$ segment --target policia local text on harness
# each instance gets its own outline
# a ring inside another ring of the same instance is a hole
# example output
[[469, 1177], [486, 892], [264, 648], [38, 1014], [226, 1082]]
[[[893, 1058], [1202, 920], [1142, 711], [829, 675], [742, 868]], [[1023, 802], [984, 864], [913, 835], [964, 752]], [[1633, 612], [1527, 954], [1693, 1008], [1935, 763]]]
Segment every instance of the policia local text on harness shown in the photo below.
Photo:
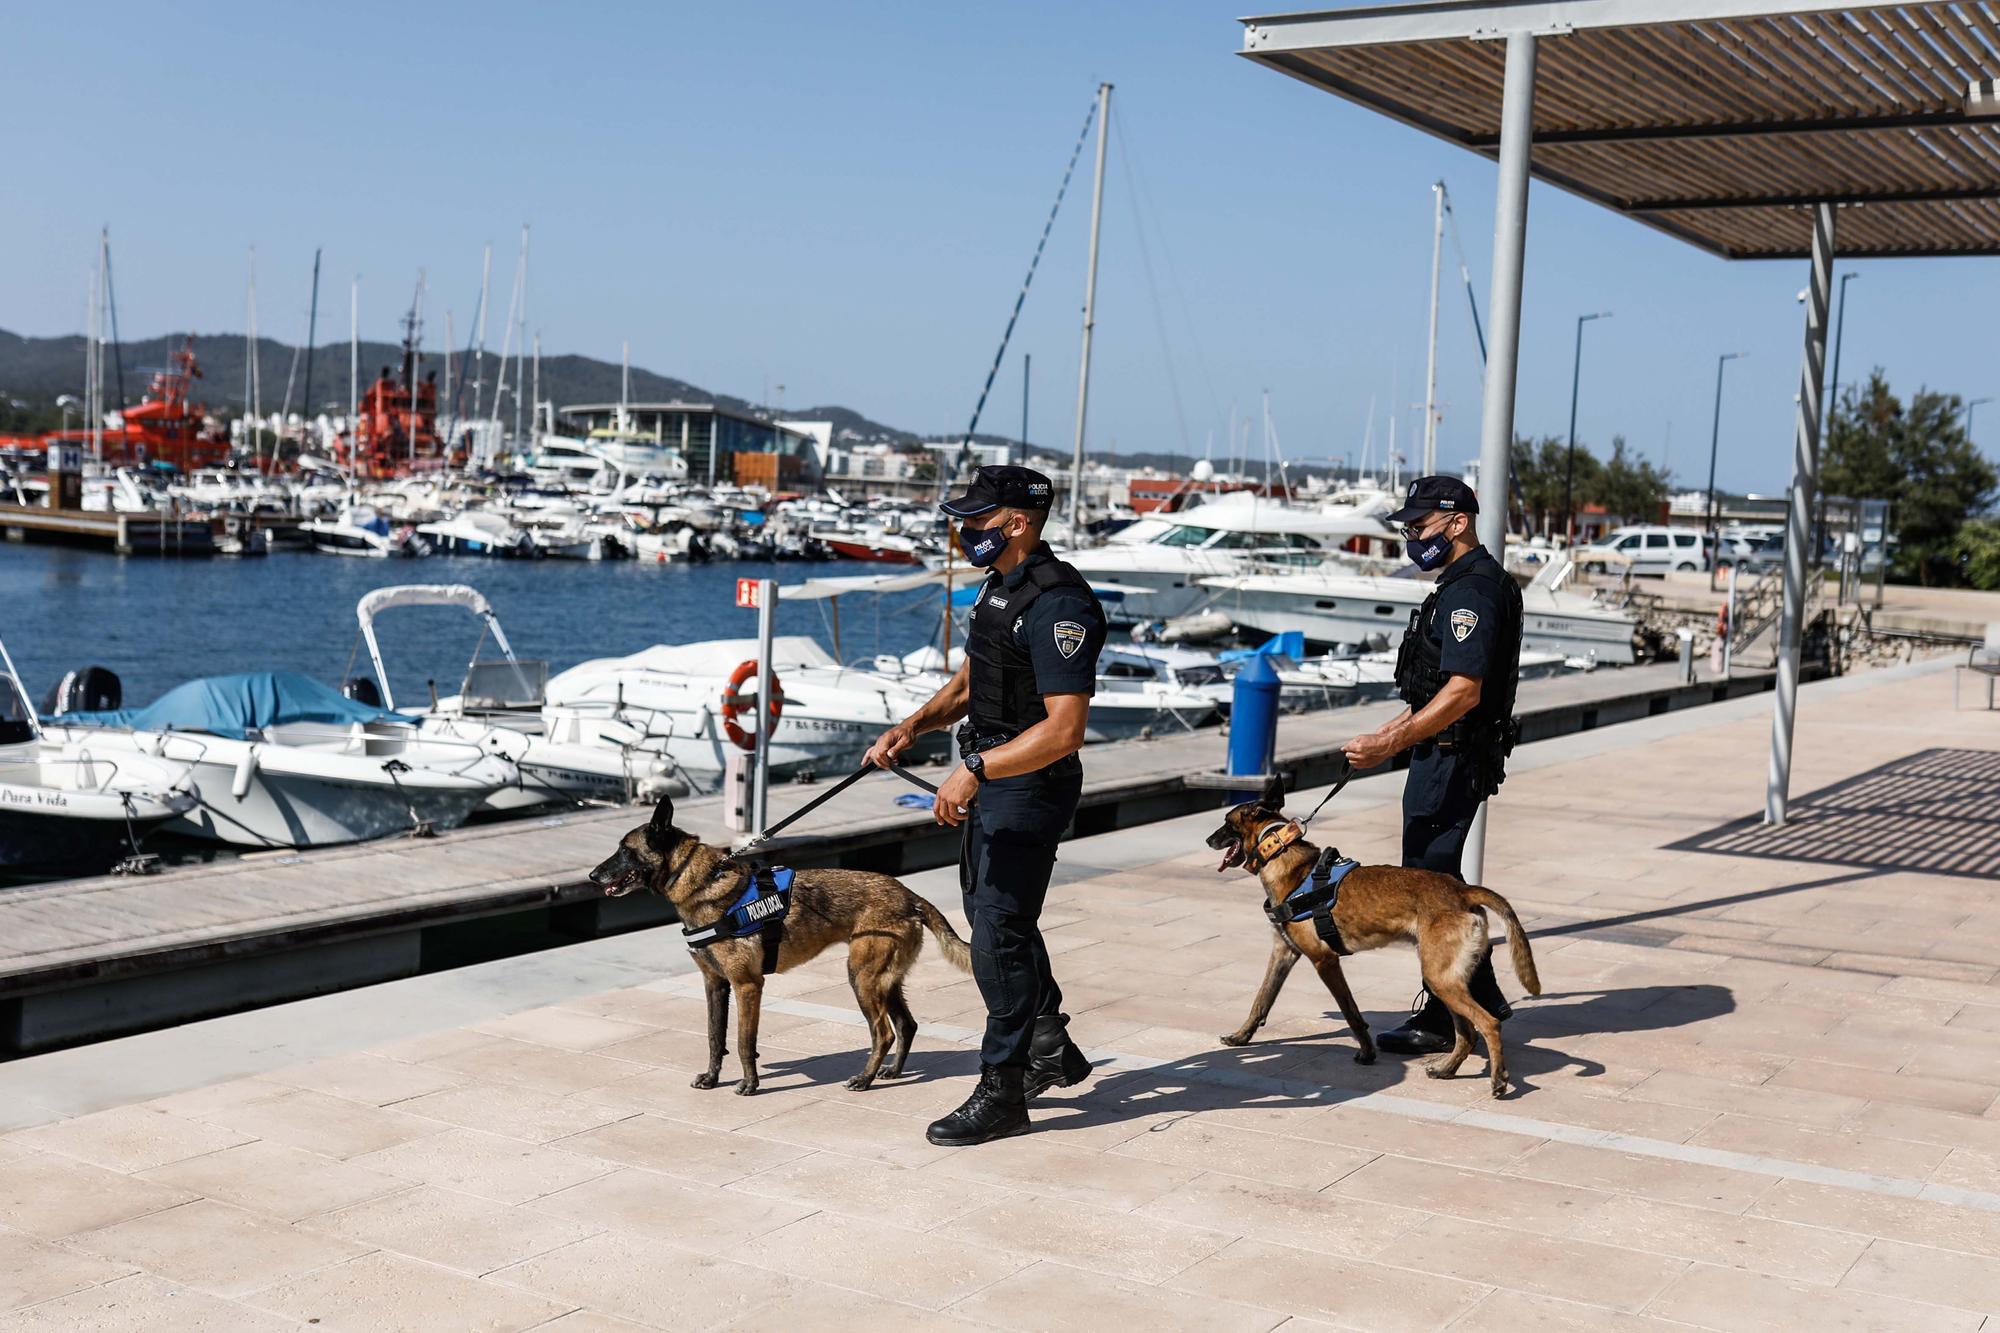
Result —
[[[1514, 709], [1519, 666], [1519, 638], [1513, 638], [1485, 678], [1479, 703], [1434, 738], [1440, 751], [1457, 755], [1466, 766], [1471, 795], [1477, 800], [1491, 796], [1504, 782], [1506, 761], [1519, 735]], [[1450, 676], [1442, 668], [1441, 638], [1449, 632], [1464, 640], [1463, 625], [1436, 625], [1444, 583], [1440, 579], [1420, 608], [1414, 611], [1398, 654], [1395, 679], [1399, 695], [1413, 712], [1423, 710], [1444, 687]], [[1519, 586], [1497, 561], [1485, 560], [1470, 563], [1458, 577], [1482, 583], [1496, 604], [1510, 609], [1512, 624], [1520, 624], [1524, 604]]]

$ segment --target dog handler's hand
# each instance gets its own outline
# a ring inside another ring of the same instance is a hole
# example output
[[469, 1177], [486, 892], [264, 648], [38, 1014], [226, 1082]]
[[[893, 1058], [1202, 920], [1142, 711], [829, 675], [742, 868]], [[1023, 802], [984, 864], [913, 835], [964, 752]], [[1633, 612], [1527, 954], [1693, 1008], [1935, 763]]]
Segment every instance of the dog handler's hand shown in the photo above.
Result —
[[972, 773], [961, 765], [953, 771], [939, 787], [934, 800], [934, 820], [941, 825], [956, 827], [962, 823], [977, 794], [978, 782]]
[[913, 744], [915, 738], [906, 723], [900, 723], [883, 732], [868, 750], [864, 758], [876, 768], [885, 770], [895, 763], [902, 752]]
[[1357, 772], [1373, 768], [1387, 761], [1394, 753], [1391, 742], [1376, 733], [1369, 733], [1352, 738], [1341, 748]]

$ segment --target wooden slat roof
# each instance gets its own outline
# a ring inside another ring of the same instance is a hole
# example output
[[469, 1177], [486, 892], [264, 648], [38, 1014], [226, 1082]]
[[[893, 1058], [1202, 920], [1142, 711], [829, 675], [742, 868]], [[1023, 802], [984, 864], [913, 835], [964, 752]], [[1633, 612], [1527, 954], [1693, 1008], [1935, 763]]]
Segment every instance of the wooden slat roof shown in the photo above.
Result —
[[1488, 156], [1497, 155], [1507, 31], [1538, 31], [1533, 175], [1728, 258], [1793, 258], [1809, 253], [1812, 203], [1842, 203], [1839, 250], [1844, 257], [2000, 253], [2000, 121], [1968, 113], [1970, 88], [2000, 78], [2000, 0], [1970, 0], [1810, 9], [1728, 0], [1507, 0], [1447, 1], [1246, 19], [1245, 56]]

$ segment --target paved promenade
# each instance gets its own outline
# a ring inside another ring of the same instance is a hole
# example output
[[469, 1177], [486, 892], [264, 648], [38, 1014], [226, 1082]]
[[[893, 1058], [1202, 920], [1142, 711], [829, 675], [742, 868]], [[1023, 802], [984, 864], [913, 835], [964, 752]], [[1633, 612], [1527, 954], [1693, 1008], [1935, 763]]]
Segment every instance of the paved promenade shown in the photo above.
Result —
[[[1769, 698], [1737, 701], [1528, 746], [1496, 804], [1485, 879], [1527, 918], [1547, 991], [1507, 1024], [1516, 1094], [1490, 1099], [1478, 1055], [1449, 1083], [1391, 1056], [1362, 1068], [1328, 995], [1300, 968], [1254, 1045], [1220, 1046], [1245, 1013], [1270, 940], [1247, 875], [1216, 876], [1201, 816], [1067, 844], [1045, 922], [1077, 1036], [1100, 1064], [1092, 1082], [1038, 1102], [1032, 1136], [971, 1150], [931, 1149], [922, 1128], [970, 1088], [980, 1007], [972, 983], [927, 952], [909, 987], [922, 1030], [905, 1079], [847, 1092], [864, 1040], [837, 955], [772, 981], [763, 1010], [763, 1091], [752, 1099], [687, 1087], [705, 1057], [702, 1003], [675, 930], [653, 931], [0, 1065], [0, 1299], [0, 1329], [258, 1330], [998, 1329], [1913, 1330], [2000, 1329], [2000, 804], [2000, 713], [1953, 712], [1948, 671], [1900, 669], [1803, 691], [1792, 826], [1760, 828]], [[1367, 779], [1330, 805], [1313, 832], [1365, 860], [1392, 859], [1398, 818], [1395, 780]], [[1377, 1029], [1395, 1022], [1418, 982], [1407, 950], [1351, 959], [1347, 972]], [[954, 872], [910, 881], [956, 916]]]

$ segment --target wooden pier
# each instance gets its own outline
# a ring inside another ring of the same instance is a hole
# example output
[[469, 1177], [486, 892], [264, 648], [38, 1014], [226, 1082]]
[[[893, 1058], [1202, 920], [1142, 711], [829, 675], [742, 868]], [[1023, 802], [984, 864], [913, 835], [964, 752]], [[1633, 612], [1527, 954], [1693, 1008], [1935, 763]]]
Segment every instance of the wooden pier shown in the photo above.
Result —
[[[671, 920], [659, 898], [604, 899], [585, 877], [644, 811], [627, 808], [576, 812], [459, 830], [430, 840], [401, 839], [309, 852], [265, 852], [143, 877], [99, 877], [0, 892], [0, 1052], [32, 1051], [395, 978]], [[935, 826], [928, 811], [894, 804], [909, 788], [888, 774], [862, 780], [764, 849], [794, 866], [839, 865], [903, 873], [949, 864], [957, 858], [958, 834]], [[1212, 729], [1093, 747], [1086, 752], [1086, 786], [1073, 833], [1082, 837], [1218, 806], [1224, 795], [1189, 780], [1222, 765], [1224, 733]], [[1517, 706], [1525, 743], [1705, 705], [1770, 689], [1765, 672], [1688, 684], [1675, 663], [1522, 682]], [[1379, 702], [1283, 718], [1277, 763], [1303, 788], [1332, 780], [1342, 742], [1379, 722], [1392, 706]], [[727, 841], [718, 797], [682, 801], [678, 822], [715, 842]], [[816, 793], [810, 784], [775, 789], [773, 813], [780, 817]]]
[[0, 532], [8, 542], [45, 542], [108, 549], [120, 554], [146, 554], [172, 556], [208, 556], [218, 552], [213, 520], [183, 518], [160, 512], [132, 513], [0, 503]]

